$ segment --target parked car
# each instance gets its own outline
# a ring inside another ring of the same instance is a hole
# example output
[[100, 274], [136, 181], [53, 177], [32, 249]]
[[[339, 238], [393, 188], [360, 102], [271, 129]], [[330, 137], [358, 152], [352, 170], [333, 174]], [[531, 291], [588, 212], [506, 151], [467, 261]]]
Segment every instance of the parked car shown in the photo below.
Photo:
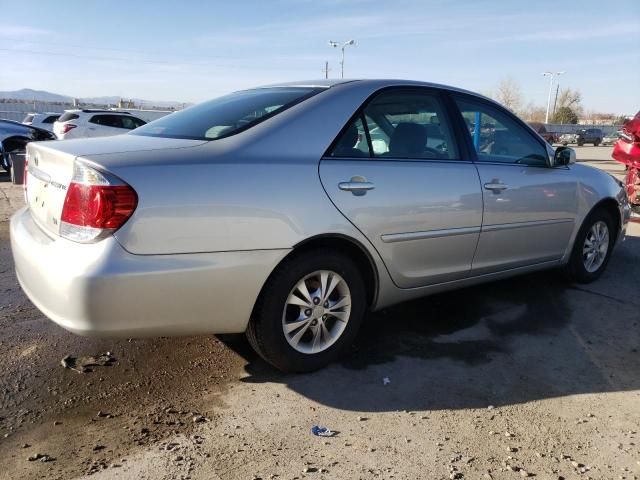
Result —
[[[314, 371], [339, 357], [351, 344], [367, 312], [425, 295], [543, 269], [561, 267], [578, 282], [592, 282], [603, 273], [616, 243], [623, 239], [630, 211], [622, 184], [603, 171], [575, 163], [575, 151], [566, 147], [552, 148], [527, 125], [498, 103], [464, 90], [427, 83], [391, 80], [299, 82], [236, 92], [156, 120], [123, 136], [28, 145], [27, 205], [12, 217], [10, 231], [17, 278], [32, 302], [53, 321], [77, 334], [126, 337], [244, 332], [261, 357], [284, 371]], [[386, 133], [387, 149], [373, 149], [369, 131], [378, 128]], [[480, 133], [486, 127], [502, 132], [499, 152], [489, 137], [484, 145]], [[441, 137], [436, 148], [429, 143], [427, 124], [438, 125]]]
[[558, 141], [557, 137], [553, 132], [548, 132], [544, 124], [539, 122], [528, 122], [529, 126], [537, 133], [546, 141], [551, 145], [552, 145]]
[[619, 139], [622, 132], [621, 131], [618, 131], [607, 134], [602, 139], [601, 145], [614, 145], [618, 140]]
[[0, 119], [0, 157], [2, 166], [8, 173], [11, 168], [10, 153], [25, 152], [27, 143], [34, 141], [54, 140], [57, 138], [50, 132], [43, 129], [13, 121]]
[[61, 114], [59, 113], [28, 113], [21, 123], [29, 125], [43, 129], [52, 132], [54, 122], [58, 119]]
[[560, 140], [561, 145], [576, 144], [579, 146], [583, 146], [585, 144], [590, 143], [596, 146], [602, 143], [603, 134], [601, 129], [592, 128], [590, 129], [583, 129], [579, 130], [575, 133], [569, 133], [561, 135]]
[[83, 110], [66, 110], [54, 124], [53, 130], [59, 140], [74, 138], [99, 137], [118, 135], [126, 133], [147, 123], [143, 120], [134, 116], [127, 112], [117, 112], [110, 110], [106, 110], [85, 109]]

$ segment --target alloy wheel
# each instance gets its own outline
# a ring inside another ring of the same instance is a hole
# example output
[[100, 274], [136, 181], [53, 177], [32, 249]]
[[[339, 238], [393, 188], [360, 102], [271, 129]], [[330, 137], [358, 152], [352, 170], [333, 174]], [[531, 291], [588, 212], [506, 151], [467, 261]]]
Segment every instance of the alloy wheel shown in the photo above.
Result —
[[287, 298], [282, 317], [282, 326], [285, 337], [290, 346], [300, 353], [309, 354], [316, 354], [329, 348], [338, 340], [344, 331], [350, 318], [351, 308], [351, 295], [349, 287], [344, 279], [335, 272], [327, 270], [320, 270], [307, 275], [298, 282], [290, 292]]
[[598, 270], [602, 265], [606, 259], [609, 248], [609, 230], [607, 224], [601, 221], [594, 223], [585, 238], [583, 249], [583, 264], [588, 273], [592, 273]]

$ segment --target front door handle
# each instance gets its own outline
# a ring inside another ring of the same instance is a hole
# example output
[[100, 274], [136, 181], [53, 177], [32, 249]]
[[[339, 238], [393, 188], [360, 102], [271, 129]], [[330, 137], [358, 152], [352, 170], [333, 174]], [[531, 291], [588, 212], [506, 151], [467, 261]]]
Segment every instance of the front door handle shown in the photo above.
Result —
[[359, 196], [366, 194], [366, 192], [375, 188], [375, 184], [368, 182], [366, 178], [358, 176], [353, 176], [350, 181], [346, 182], [340, 182], [338, 186], [340, 190], [352, 192], [354, 195]]
[[492, 191], [495, 193], [499, 193], [503, 190], [508, 189], [508, 185], [501, 183], [497, 181], [493, 180], [492, 182], [486, 183], [484, 184], [484, 188]]

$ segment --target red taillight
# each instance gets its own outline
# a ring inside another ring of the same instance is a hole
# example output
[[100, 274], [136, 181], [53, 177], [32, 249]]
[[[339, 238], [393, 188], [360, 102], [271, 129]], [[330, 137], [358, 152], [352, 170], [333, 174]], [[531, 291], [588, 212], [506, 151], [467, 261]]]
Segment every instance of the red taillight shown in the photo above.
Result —
[[73, 177], [68, 187], [61, 214], [60, 235], [71, 240], [84, 243], [95, 242], [111, 234], [125, 223], [132, 215], [137, 205], [137, 195], [133, 188], [112, 175], [98, 170], [80, 162], [75, 162]]
[[61, 133], [64, 134], [68, 133], [72, 129], [77, 127], [77, 125], [73, 124], [64, 124], [62, 127]]
[[71, 183], [67, 192], [61, 216], [61, 220], [71, 225], [101, 229], [118, 229], [124, 224], [134, 211], [137, 204], [137, 196], [134, 190], [129, 186], [117, 186], [87, 185], [75, 183]]

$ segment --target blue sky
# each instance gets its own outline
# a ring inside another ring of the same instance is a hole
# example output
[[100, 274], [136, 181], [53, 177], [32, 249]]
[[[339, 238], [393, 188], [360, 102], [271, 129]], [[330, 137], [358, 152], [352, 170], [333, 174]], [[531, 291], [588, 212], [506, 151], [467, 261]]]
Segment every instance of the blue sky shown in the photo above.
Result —
[[520, 84], [526, 103], [546, 104], [548, 82], [541, 74], [545, 70], [565, 71], [560, 84], [581, 90], [584, 108], [617, 113], [634, 113], [640, 109], [640, 0], [592, 1], [494, 1], [382, 0], [162, 1], [28, 1], [0, 0], [0, 90], [33, 88], [82, 97], [108, 95], [197, 102], [242, 88], [288, 80], [321, 78], [325, 60], [330, 61], [331, 77], [339, 76], [339, 50], [328, 47], [328, 40], [356, 39], [358, 45], [347, 48], [346, 78], [407, 78], [445, 83], [477, 91], [487, 91], [508, 75]]

